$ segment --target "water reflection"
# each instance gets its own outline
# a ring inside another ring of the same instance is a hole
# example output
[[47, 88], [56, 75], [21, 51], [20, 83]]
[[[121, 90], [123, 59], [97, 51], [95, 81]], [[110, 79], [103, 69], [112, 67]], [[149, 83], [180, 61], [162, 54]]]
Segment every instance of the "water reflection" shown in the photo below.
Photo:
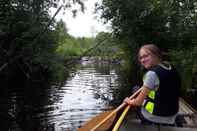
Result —
[[102, 72], [102, 73], [98, 72], [92, 63], [85, 61], [85, 65], [83, 62], [81, 68], [75, 72], [73, 74], [67, 81], [64, 86], [59, 89], [60, 92], [61, 90], [61, 99], [57, 101], [54, 103], [58, 108], [49, 113], [52, 117], [49, 122], [55, 124], [55, 129], [59, 131], [62, 130], [75, 130], [83, 123], [92, 117], [101, 112], [110, 108], [109, 103], [113, 98], [113, 90], [115, 90], [118, 86], [117, 79], [118, 77], [114, 70], [112, 69], [106, 73]]
[[[119, 88], [118, 76], [116, 72], [116, 66], [105, 62], [105, 63], [100, 62], [94, 63], [93, 60], [86, 60], [79, 64], [75, 71], [70, 72], [70, 76], [65, 82], [64, 86], [53, 85], [37, 84], [29, 85], [24, 88], [16, 88], [11, 90], [7, 90], [1, 95], [0, 104], [1, 109], [0, 112], [1, 117], [0, 119], [0, 123], [5, 123], [3, 126], [3, 130], [16, 131], [74, 131], [86, 121], [96, 115], [105, 110], [112, 108], [111, 103], [114, 98], [114, 94]], [[2, 95], [6, 93], [6, 96]]]

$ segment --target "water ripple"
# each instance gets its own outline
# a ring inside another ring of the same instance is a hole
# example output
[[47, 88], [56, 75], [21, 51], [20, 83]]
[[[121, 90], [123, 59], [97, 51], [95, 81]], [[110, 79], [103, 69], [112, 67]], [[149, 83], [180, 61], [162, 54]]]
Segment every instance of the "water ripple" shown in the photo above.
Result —
[[109, 103], [113, 98], [113, 89], [117, 88], [118, 84], [117, 85], [117, 80], [118, 76], [116, 74], [114, 70], [110, 70], [108, 74], [100, 73], [95, 69], [97, 68], [82, 67], [84, 68], [78, 70], [74, 73], [72, 73], [71, 78], [68, 79], [65, 85], [63, 85], [56, 93], [61, 98], [55, 101], [56, 106], [46, 107], [45, 106], [46, 110], [50, 110], [47, 115], [50, 122], [55, 124], [56, 130], [60, 131], [61, 130], [65, 129], [69, 130], [73, 130], [80, 126], [86, 121], [100, 113], [105, 110], [109, 110]]

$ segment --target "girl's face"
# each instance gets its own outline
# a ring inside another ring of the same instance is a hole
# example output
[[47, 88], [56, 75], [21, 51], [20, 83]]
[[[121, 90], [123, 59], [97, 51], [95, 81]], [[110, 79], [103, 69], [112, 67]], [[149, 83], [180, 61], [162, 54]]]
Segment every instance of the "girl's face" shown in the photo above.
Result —
[[160, 61], [158, 57], [151, 53], [148, 49], [144, 48], [141, 48], [139, 52], [139, 60], [143, 67], [144, 65], [144, 68], [149, 69], [154, 66], [158, 64], [159, 64]]

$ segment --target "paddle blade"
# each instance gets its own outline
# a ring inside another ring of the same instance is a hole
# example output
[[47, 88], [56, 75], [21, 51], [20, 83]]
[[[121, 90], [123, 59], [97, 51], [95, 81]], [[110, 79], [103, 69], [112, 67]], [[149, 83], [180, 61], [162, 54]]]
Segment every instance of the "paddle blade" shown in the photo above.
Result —
[[[109, 111], [102, 113], [90, 120], [81, 127], [82, 128], [77, 129], [77, 131], [105, 131], [109, 130], [112, 125], [113, 125], [116, 120], [116, 119], [120, 114], [122, 111], [123, 107], [127, 104], [123, 103], [114, 110]], [[133, 99], [138, 94], [139, 94], [142, 89], [141, 87], [140, 89], [139, 89], [133, 94], [129, 97], [129, 99]]]
[[[109, 111], [107, 111], [100, 114], [88, 121], [81, 127], [78, 129], [76, 130], [79, 131], [89, 131], [95, 127], [95, 125], [99, 124], [104, 118], [110, 114], [113, 110]], [[112, 125], [116, 117], [116, 113], [114, 113], [113, 116], [112, 116], [104, 123], [100, 126], [94, 131], [107, 131]]]

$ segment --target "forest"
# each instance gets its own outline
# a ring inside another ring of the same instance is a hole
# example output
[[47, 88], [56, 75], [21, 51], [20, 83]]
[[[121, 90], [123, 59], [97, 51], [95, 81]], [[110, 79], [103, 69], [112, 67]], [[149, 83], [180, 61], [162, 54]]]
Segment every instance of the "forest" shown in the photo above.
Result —
[[[84, 12], [84, 0], [66, 0], [60, 1], [62, 6], [58, 6], [56, 0], [0, 0], [0, 76], [2, 85], [10, 87], [9, 82], [18, 80], [19, 78], [25, 81], [44, 80], [50, 77], [56, 78], [57, 82], [59, 79], [59, 74], [65, 75], [64, 74], [69, 62], [80, 58], [83, 56], [95, 56], [110, 57], [114, 59], [124, 59], [126, 62], [130, 72], [135, 71], [137, 76], [140, 74], [140, 68], [137, 61], [137, 51], [142, 44], [153, 43], [161, 47], [164, 52], [165, 58], [170, 61], [176, 66], [182, 77], [182, 90], [184, 96], [184, 92], [190, 92], [190, 94], [197, 90], [197, 4], [196, 0], [103, 0], [101, 4], [95, 4], [95, 12], [101, 14], [100, 19], [104, 20], [104, 23], [111, 22], [112, 33], [102, 32], [98, 33], [96, 37], [89, 38], [85, 37], [80, 38], [76, 38], [68, 34], [66, 24], [62, 20], [58, 21], [54, 20], [55, 15], [50, 17], [49, 13], [50, 7], [56, 7], [57, 11], [62, 8], [66, 13], [70, 9], [73, 16], [77, 16], [77, 12], [80, 11]], [[72, 6], [78, 4], [81, 8], [78, 10], [72, 9]], [[188, 93], [185, 97], [191, 97]]]

